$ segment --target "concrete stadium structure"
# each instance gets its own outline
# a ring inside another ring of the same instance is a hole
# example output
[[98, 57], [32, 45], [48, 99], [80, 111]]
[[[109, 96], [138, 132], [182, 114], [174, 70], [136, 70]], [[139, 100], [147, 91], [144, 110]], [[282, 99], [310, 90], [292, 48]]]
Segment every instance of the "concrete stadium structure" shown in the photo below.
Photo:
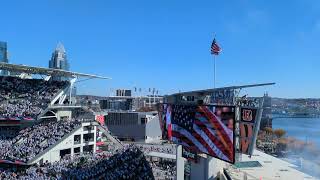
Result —
[[[58, 69], [42, 68], [21, 65], [17, 65], [5, 63], [0, 63], [0, 69], [17, 72], [24, 74], [35, 74], [46, 75], [44, 81], [49, 81], [52, 76], [59, 75], [65, 77], [71, 77], [70, 82], [67, 86], [59, 90], [50, 101], [46, 108], [38, 115], [36, 119], [30, 120], [0, 120], [0, 130], [3, 129], [15, 127], [16, 131], [18, 131], [23, 128], [32, 126], [32, 125], [41, 121], [51, 120], [53, 119], [57, 121], [63, 121], [77, 117], [83, 121], [80, 126], [74, 129], [69, 133], [64, 136], [57, 142], [46, 149], [27, 162], [27, 164], [31, 164], [49, 162], [59, 161], [61, 157], [68, 154], [72, 155], [85, 152], [96, 152], [97, 132], [99, 131], [106, 136], [113, 146], [122, 146], [120, 142], [110, 135], [108, 131], [98, 123], [95, 120], [95, 114], [86, 107], [74, 104], [75, 102], [71, 101], [72, 97], [71, 96], [72, 85], [79, 77], [92, 78], [111, 79], [104, 77], [87, 74], [77, 73]], [[23, 80], [23, 76], [19, 77]], [[69, 99], [68, 103], [65, 102]], [[1, 132], [2, 133], [6, 133], [5, 131]]]
[[[28, 160], [28, 164], [33, 164], [37, 163], [42, 164], [42, 163], [59, 161], [64, 155], [69, 155], [73, 156], [74, 154], [87, 153], [94, 153], [97, 148], [97, 131], [103, 129], [97, 122], [93, 121], [91, 122], [85, 122], [81, 123], [81, 126], [77, 127], [73, 131], [66, 135], [56, 143], [45, 150], [29, 161]], [[106, 131], [102, 131], [109, 139], [113, 144], [113, 146], [123, 146]]]
[[161, 136], [161, 132], [160, 127], [159, 120], [157, 112], [135, 112], [121, 111], [119, 112], [109, 112], [105, 117], [106, 124], [111, 133], [115, 136], [122, 140], [134, 141], [143, 142], [148, 142], [159, 141]]
[[55, 144], [48, 148], [44, 151], [28, 162], [28, 164], [31, 164], [47, 162], [52, 162], [59, 161], [61, 157], [65, 155], [69, 155], [73, 156], [74, 154], [86, 152], [93, 152], [96, 148], [96, 139], [97, 125], [99, 124], [95, 124], [88, 122], [87, 123], [83, 123], [77, 128], [61, 139]]

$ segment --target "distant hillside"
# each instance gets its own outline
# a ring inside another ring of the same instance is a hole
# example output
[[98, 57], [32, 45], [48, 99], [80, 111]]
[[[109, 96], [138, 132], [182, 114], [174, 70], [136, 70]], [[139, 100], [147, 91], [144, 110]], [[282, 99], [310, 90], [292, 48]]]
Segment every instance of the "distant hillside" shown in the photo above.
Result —
[[272, 111], [273, 113], [290, 114], [320, 114], [320, 99], [318, 98], [299, 98], [295, 99], [279, 98], [272, 98]]

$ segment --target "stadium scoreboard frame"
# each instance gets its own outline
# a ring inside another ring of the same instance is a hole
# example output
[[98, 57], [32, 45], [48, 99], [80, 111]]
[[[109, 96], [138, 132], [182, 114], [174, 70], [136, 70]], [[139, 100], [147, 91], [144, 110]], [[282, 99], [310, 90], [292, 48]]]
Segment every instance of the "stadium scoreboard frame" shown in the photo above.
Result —
[[158, 109], [159, 113], [159, 121], [163, 136], [162, 138], [170, 141], [175, 144], [181, 145], [194, 153], [203, 153], [226, 162], [234, 164], [235, 162], [235, 106], [225, 105], [227, 106], [217, 105], [181, 105], [164, 103], [159, 105]]
[[[236, 159], [235, 154], [238, 153], [242, 153], [252, 155], [260, 124], [262, 112], [263, 98], [257, 98], [258, 101], [254, 101], [254, 106], [248, 106], [245, 104], [239, 104], [239, 98], [237, 96], [243, 88], [257, 87], [262, 86], [273, 85], [276, 83], [265, 83], [261, 84], [256, 84], [240, 86], [233, 86], [213, 89], [209, 89], [196, 91], [177, 93], [164, 97], [164, 103], [158, 106], [159, 110], [159, 115], [160, 125], [163, 132], [163, 120], [161, 115], [162, 113], [160, 107], [164, 104], [182, 105], [189, 106], [217, 106], [215, 107], [224, 106], [233, 106], [235, 109], [235, 117], [233, 123], [233, 150], [234, 156], [233, 161], [227, 161], [218, 157], [212, 156], [230, 163], [235, 163]], [[243, 123], [240, 119], [245, 120], [241, 116], [241, 112], [243, 108], [248, 108], [246, 109], [250, 111], [254, 110], [256, 114], [251, 114], [255, 120], [250, 122], [252, 127], [253, 132], [250, 138], [250, 143], [245, 152], [240, 149], [244, 146], [241, 145], [241, 140], [243, 140], [240, 127]]]

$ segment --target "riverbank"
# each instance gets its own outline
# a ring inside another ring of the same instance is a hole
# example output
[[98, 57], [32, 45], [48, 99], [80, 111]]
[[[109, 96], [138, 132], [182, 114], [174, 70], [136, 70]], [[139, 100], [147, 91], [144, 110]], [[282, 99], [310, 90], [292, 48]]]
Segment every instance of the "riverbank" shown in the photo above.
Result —
[[288, 136], [292, 137], [301, 141], [305, 141], [306, 143], [310, 142], [315, 143], [316, 147], [320, 148], [320, 118], [281, 118], [279, 119], [275, 118], [277, 119], [273, 119], [273, 129], [283, 129], [287, 132], [286, 136]]
[[281, 129], [285, 130], [286, 134], [281, 138], [274, 136], [266, 135], [268, 134], [261, 134], [260, 138], [262, 142], [266, 143], [270, 148], [266, 148], [267, 152], [276, 156], [286, 161], [296, 165], [298, 167], [297, 169], [302, 171], [313, 176], [320, 178], [320, 171], [319, 173], [320, 165], [320, 118], [289, 118], [273, 119], [273, 130], [277, 129]]

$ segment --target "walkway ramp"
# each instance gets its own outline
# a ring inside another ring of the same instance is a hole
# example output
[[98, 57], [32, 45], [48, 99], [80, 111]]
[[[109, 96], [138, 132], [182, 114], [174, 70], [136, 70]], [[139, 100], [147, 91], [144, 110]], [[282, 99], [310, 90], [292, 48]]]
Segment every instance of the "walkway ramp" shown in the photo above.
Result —
[[91, 123], [97, 125], [97, 128], [112, 142], [117, 146], [120, 148], [124, 146], [123, 145], [120, 140], [119, 140], [110, 134], [110, 133], [106, 128], [102, 126], [98, 123], [97, 122], [93, 122]]

